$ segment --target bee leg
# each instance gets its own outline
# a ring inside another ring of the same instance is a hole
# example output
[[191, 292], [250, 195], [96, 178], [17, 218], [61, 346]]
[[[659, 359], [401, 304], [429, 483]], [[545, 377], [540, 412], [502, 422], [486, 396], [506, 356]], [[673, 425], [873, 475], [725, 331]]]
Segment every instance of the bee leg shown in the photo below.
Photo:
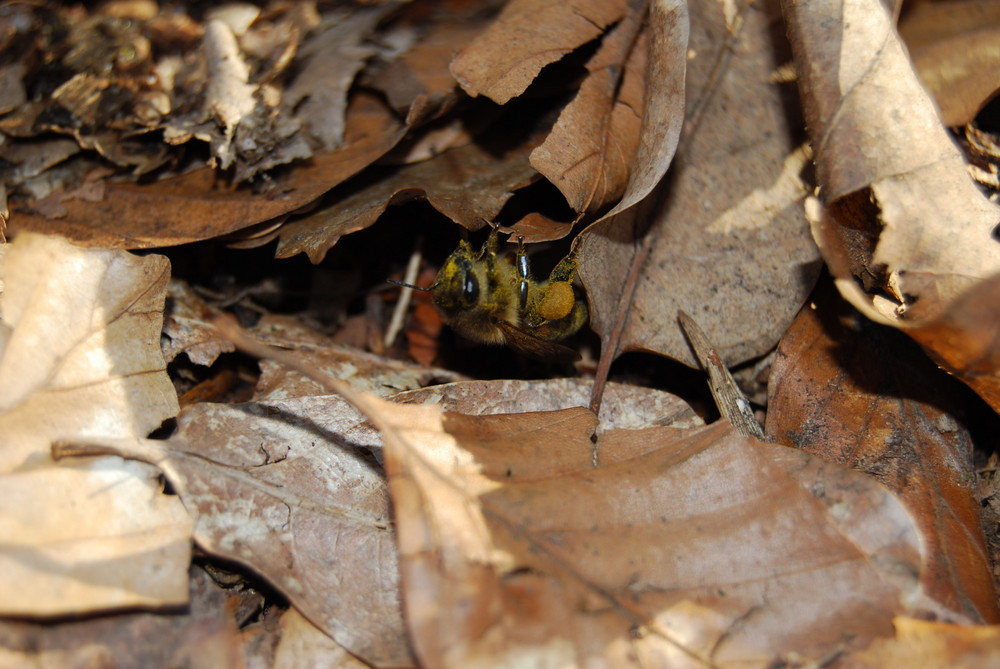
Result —
[[530, 280], [530, 266], [528, 257], [525, 250], [524, 240], [523, 235], [518, 235], [518, 249], [515, 258], [515, 264], [517, 275], [519, 280], [518, 291], [519, 304], [522, 312], [527, 308]]
[[576, 304], [576, 296], [572, 283], [577, 273], [578, 265], [576, 254], [572, 252], [558, 263], [551, 273], [538, 307], [538, 312], [541, 317], [547, 320], [558, 320], [566, 317], [573, 311]]
[[578, 263], [575, 251], [570, 253], [557, 264], [550, 274], [549, 278], [549, 282], [565, 282], [572, 283], [576, 275], [578, 268]]
[[485, 261], [487, 279], [490, 287], [490, 295], [495, 291], [499, 282], [498, 258], [497, 253], [499, 224], [489, 223], [492, 227], [490, 234], [479, 253], [478, 259]]
[[489, 236], [479, 252], [477, 259], [481, 259], [486, 258], [488, 262], [492, 262], [495, 263], [498, 245], [498, 235], [499, 225], [494, 223], [490, 223], [492, 229]]

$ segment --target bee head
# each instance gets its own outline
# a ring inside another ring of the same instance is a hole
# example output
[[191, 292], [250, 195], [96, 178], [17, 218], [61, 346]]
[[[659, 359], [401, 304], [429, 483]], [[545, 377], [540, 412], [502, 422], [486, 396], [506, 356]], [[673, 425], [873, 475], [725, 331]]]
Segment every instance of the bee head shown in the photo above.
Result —
[[455, 312], [468, 310], [476, 306], [480, 296], [480, 280], [474, 269], [474, 257], [471, 248], [467, 242], [463, 240], [458, 247], [445, 261], [432, 288], [434, 302], [444, 312]]

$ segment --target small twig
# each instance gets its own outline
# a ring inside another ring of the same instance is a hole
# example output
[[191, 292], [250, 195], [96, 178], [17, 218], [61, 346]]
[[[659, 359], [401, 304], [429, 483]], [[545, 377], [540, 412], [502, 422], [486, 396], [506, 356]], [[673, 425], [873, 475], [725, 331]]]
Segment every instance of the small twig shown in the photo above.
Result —
[[696, 356], [709, 377], [709, 387], [720, 413], [731, 422], [736, 429], [744, 436], [766, 441], [763, 430], [756, 418], [749, 402], [726, 367], [717, 351], [699, 325], [685, 311], [679, 310], [678, 319]]
[[[402, 286], [400, 295], [393, 312], [384, 337], [384, 345], [387, 349], [391, 347], [400, 332], [411, 301], [414, 289], [408, 286]], [[418, 237], [414, 250], [409, 259], [404, 277], [403, 282], [411, 284], [415, 283], [422, 258], [421, 241]]]
[[[619, 299], [612, 329], [601, 340], [601, 354], [595, 374], [595, 379], [591, 395], [589, 408], [598, 416], [611, 365], [618, 355], [621, 339], [638, 282], [639, 275], [652, 248], [653, 235], [647, 234], [643, 237], [642, 244], [634, 256]], [[637, 204], [631, 211], [638, 212], [643, 208]]]

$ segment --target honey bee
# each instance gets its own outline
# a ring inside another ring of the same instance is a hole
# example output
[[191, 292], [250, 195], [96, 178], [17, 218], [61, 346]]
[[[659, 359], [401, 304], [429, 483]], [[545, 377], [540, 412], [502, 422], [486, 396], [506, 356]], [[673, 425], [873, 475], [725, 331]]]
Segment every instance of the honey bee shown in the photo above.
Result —
[[588, 309], [580, 293], [573, 283], [578, 267], [575, 252], [571, 252], [557, 264], [546, 281], [533, 278], [522, 238], [514, 255], [498, 255], [498, 229], [494, 227], [482, 248], [476, 253], [467, 240], [463, 240], [442, 266], [433, 284], [427, 288], [409, 287], [431, 292], [433, 301], [447, 324], [466, 339], [485, 344], [504, 344], [535, 358], [567, 363], [580, 358], [576, 352], [556, 342], [575, 334], [588, 319]]

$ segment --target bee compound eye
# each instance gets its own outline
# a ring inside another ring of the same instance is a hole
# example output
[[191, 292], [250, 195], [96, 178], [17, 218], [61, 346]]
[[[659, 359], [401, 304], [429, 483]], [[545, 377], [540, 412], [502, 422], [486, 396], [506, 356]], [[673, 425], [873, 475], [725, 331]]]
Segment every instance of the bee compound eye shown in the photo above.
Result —
[[471, 273], [466, 275], [463, 287], [463, 297], [470, 302], [473, 302], [478, 299], [479, 293], [479, 286], [478, 281], [475, 275]]

